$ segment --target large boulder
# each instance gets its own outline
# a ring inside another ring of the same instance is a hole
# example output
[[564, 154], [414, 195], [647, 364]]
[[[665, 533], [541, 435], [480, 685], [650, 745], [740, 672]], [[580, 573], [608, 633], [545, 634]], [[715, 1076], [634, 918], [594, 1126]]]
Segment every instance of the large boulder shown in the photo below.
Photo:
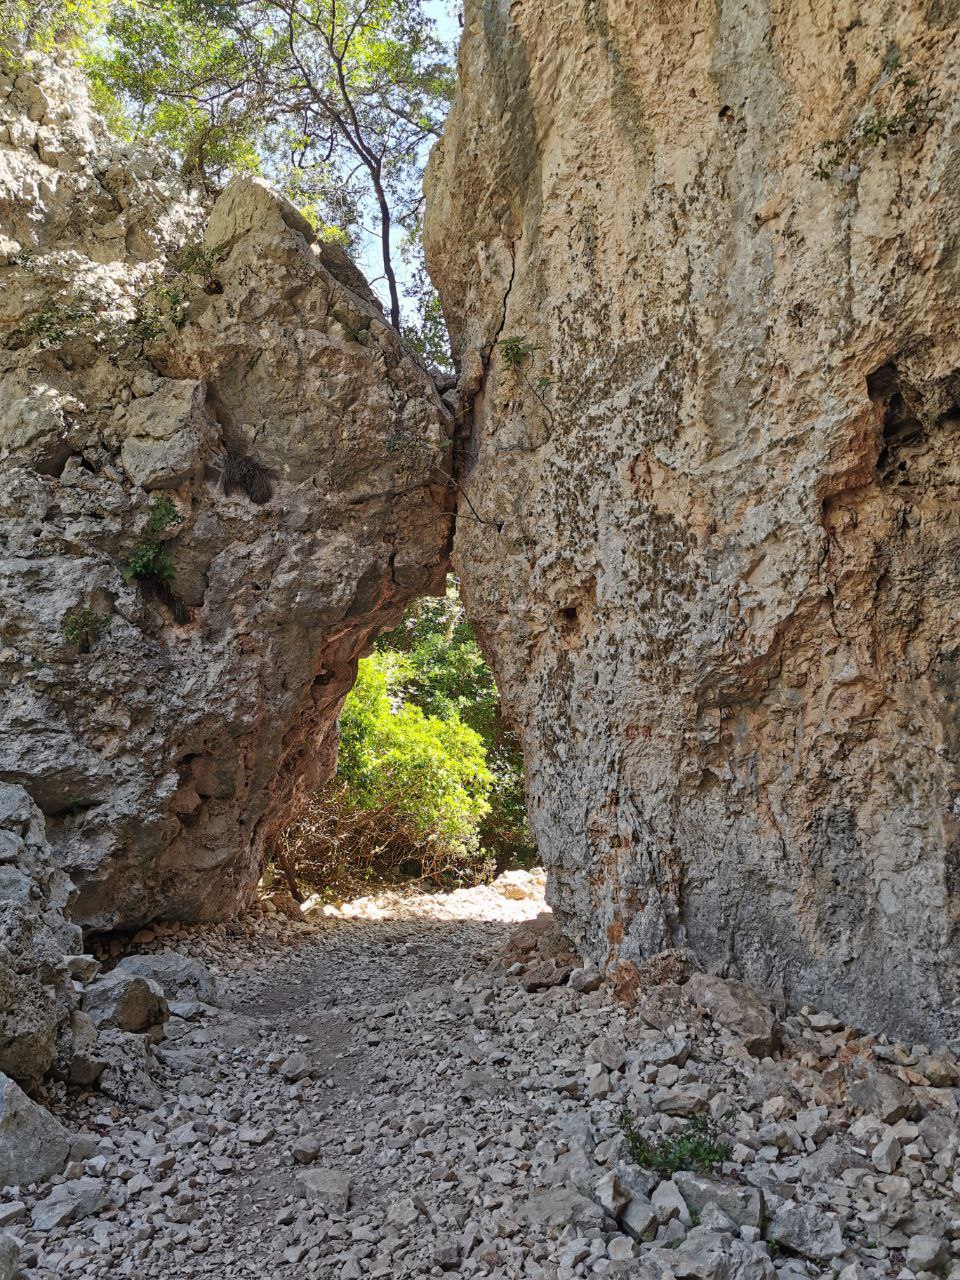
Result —
[[145, 1032], [162, 1023], [169, 1017], [169, 1008], [161, 987], [150, 979], [134, 974], [116, 970], [97, 979], [84, 990], [82, 1008], [97, 1029], [112, 1028], [126, 1032]]
[[199, 1001], [212, 1002], [216, 1000], [217, 990], [215, 980], [207, 968], [198, 961], [174, 951], [165, 950], [154, 953], [134, 954], [123, 956], [113, 973], [138, 975], [159, 985], [168, 1000], [192, 996]]
[[548, 897], [583, 954], [629, 973], [651, 954], [689, 947], [697, 966], [917, 1041], [942, 1040], [960, 1032], [957, 797], [960, 793], [960, 666], [957, 655], [960, 539], [960, 150], [956, 5], [918, 1], [784, 7], [727, 3], [514, 5], [466, 0], [458, 95], [428, 171], [427, 259], [454, 337], [461, 409], [474, 414], [454, 551], [466, 601], [524, 744], [533, 824], [549, 871]]
[[24, 1186], [39, 1182], [63, 1170], [70, 1151], [71, 1135], [56, 1118], [26, 1095], [13, 1080], [0, 1074], [0, 1187]]
[[725, 980], [710, 974], [696, 973], [685, 983], [684, 992], [691, 1001], [710, 1015], [714, 1021], [742, 1042], [750, 1053], [759, 1058], [770, 1055], [779, 1045], [779, 1027], [777, 1017], [755, 992], [739, 981]]
[[[266, 848], [306, 793], [335, 768], [336, 718], [361, 656], [412, 598], [443, 586], [450, 530], [450, 419], [427, 372], [404, 346], [358, 271], [338, 247], [317, 241], [307, 220], [262, 182], [238, 178], [209, 209], [177, 182], [169, 158], [117, 142], [91, 110], [82, 80], [69, 65], [39, 61], [15, 80], [0, 80], [0, 212], [0, 586], [0, 776], [22, 782], [46, 816], [48, 837], [79, 890], [73, 918], [99, 929], [134, 925], [161, 916], [193, 919], [229, 916], [252, 893]], [[49, 108], [41, 121], [29, 118], [38, 85]]]
[[65, 1027], [76, 1004], [65, 957], [81, 950], [81, 931], [63, 917], [74, 888], [65, 874], [56, 868], [45, 836], [43, 816], [23, 788], [0, 782], [0, 1070], [26, 1084], [39, 1080], [53, 1065], [59, 1032]]

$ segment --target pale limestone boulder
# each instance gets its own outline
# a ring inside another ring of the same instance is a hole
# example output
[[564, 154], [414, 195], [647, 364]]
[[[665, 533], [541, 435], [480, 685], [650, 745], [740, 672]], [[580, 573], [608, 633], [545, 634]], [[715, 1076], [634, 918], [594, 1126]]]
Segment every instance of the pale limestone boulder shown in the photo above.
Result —
[[206, 384], [192, 380], [168, 380], [154, 394], [134, 400], [126, 410], [120, 460], [129, 479], [144, 489], [175, 489], [184, 484], [202, 477], [204, 459], [210, 454], [216, 436], [215, 427], [205, 408]]
[[158, 984], [142, 976], [115, 970], [91, 982], [85, 989], [82, 1000], [82, 1008], [97, 1029], [112, 1028], [125, 1032], [145, 1032], [167, 1020], [170, 1011], [162, 989]]
[[5, 1187], [30, 1185], [62, 1171], [70, 1151], [70, 1133], [49, 1112], [28, 1097], [12, 1079], [0, 1074], [0, 1185]]
[[739, 1226], [761, 1228], [763, 1224], [763, 1192], [755, 1187], [733, 1185], [689, 1170], [681, 1170], [674, 1174], [674, 1181], [691, 1214], [701, 1215], [706, 1207], [711, 1204], [716, 1206]]
[[81, 1177], [74, 1180], [58, 1184], [45, 1199], [39, 1201], [34, 1207], [31, 1214], [31, 1225], [35, 1231], [48, 1231], [57, 1227], [62, 1227], [99, 1212], [107, 1204], [107, 1192], [102, 1180], [94, 1177]]
[[174, 951], [165, 950], [151, 953], [126, 955], [118, 963], [113, 973], [140, 975], [159, 985], [166, 997], [171, 1000], [192, 995], [198, 1000], [211, 1003], [216, 1000], [217, 992], [216, 981], [207, 968], [198, 961]]
[[819, 1263], [826, 1263], [842, 1254], [845, 1247], [839, 1222], [836, 1216], [813, 1204], [797, 1204], [786, 1200], [772, 1216], [765, 1230], [766, 1238], [804, 1257]]
[[710, 974], [696, 973], [685, 983], [684, 992], [694, 1004], [709, 1014], [716, 1024], [741, 1041], [752, 1055], [759, 1058], [770, 1056], [779, 1045], [779, 1026], [777, 1016], [757, 994], [741, 982], [722, 979]]
[[[960, 324], [958, 52], [952, 7], [910, 0], [893, 11], [879, 2], [778, 8], [703, 3], [528, 6], [466, 2], [459, 91], [427, 176], [426, 256], [454, 337], [461, 411], [474, 410], [467, 455], [455, 550], [466, 602], [523, 742], [533, 823], [549, 873], [549, 899], [584, 955], [617, 971], [626, 991], [647, 956], [689, 947], [696, 965], [911, 1040], [942, 1041], [960, 1033], [956, 796], [960, 795], [956, 621], [960, 613]], [[897, 116], [904, 127], [871, 146], [870, 124]], [[835, 164], [831, 139], [852, 148]]]

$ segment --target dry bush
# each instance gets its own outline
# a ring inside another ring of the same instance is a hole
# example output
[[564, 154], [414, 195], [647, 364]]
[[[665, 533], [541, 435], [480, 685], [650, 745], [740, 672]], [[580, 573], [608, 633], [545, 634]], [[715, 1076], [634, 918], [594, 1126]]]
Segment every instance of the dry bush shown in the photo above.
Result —
[[369, 809], [356, 807], [348, 784], [338, 782], [315, 794], [297, 820], [284, 832], [274, 859], [292, 892], [301, 900], [304, 888], [321, 894], [329, 901], [342, 901], [382, 886], [425, 881], [441, 885], [484, 882], [493, 872], [493, 858], [458, 850], [432, 832], [425, 834], [399, 806], [392, 803]]

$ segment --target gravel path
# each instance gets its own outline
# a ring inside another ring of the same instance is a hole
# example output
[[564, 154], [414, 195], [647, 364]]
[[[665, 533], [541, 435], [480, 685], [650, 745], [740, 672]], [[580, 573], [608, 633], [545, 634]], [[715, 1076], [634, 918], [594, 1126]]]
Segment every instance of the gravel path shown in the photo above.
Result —
[[[278, 916], [255, 918], [246, 928], [182, 929], [141, 936], [138, 948], [200, 959], [218, 980], [216, 1003], [179, 1000], [153, 1057], [153, 1080], [132, 1069], [126, 1103], [92, 1093], [54, 1098], [55, 1107], [81, 1137], [65, 1176], [50, 1187], [0, 1193], [0, 1225], [20, 1239], [25, 1278], [336, 1280], [420, 1277], [562, 1280], [585, 1276], [743, 1280], [892, 1276], [960, 1280], [960, 1189], [956, 1059], [878, 1042], [813, 1011], [779, 1023], [750, 993], [712, 979], [700, 979], [699, 1009], [664, 974], [628, 1008], [542, 932], [543, 918], [504, 954], [513, 930], [542, 911], [539, 883], [526, 879], [516, 898], [490, 888], [441, 897], [379, 899], [356, 904], [307, 928]], [[673, 1140], [698, 1116], [720, 1118], [730, 1131], [725, 1159], [710, 1178], [682, 1169], [672, 1177], [643, 1170], [625, 1151], [620, 1116], [625, 1105], [650, 1141]]]

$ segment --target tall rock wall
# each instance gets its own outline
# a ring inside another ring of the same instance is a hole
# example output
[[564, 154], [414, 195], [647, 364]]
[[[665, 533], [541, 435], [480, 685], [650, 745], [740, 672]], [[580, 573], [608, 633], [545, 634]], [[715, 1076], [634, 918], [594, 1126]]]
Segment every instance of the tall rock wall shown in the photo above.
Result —
[[79, 887], [73, 917], [90, 927], [130, 926], [157, 916], [208, 918], [229, 914], [252, 891], [265, 845], [290, 816], [298, 796], [334, 767], [337, 713], [363, 651], [411, 598], [442, 585], [450, 535], [449, 493], [436, 466], [447, 458], [451, 422], [429, 377], [402, 346], [362, 278], [339, 248], [319, 244], [298, 212], [254, 179], [235, 180], [209, 211], [178, 186], [167, 160], [112, 139], [89, 109], [82, 80], [69, 67], [39, 64], [16, 80], [0, 79], [0, 780], [22, 784], [42, 810], [55, 855]]
[[462, 458], [475, 515], [461, 508], [454, 551], [468, 602], [525, 745], [532, 811], [556, 907], [587, 952], [615, 969], [628, 989], [644, 956], [686, 945], [701, 965], [871, 1027], [936, 1041], [958, 1033], [960, 752], [960, 112], [957, 90], [959, 9], [954, 0], [774, 5], [760, 0], [557, 0], [467, 0], [457, 101], [428, 173], [428, 261], [454, 334], [464, 400], [474, 399], [473, 435]]

